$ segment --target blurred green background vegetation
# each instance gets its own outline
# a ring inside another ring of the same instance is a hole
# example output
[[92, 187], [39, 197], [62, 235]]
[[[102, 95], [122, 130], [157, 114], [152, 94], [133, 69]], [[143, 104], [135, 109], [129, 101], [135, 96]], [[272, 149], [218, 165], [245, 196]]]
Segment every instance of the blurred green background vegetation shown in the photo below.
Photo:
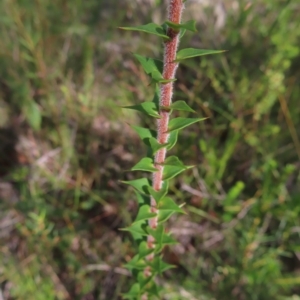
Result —
[[[118, 181], [137, 177], [126, 171], [144, 155], [145, 149], [129, 124], [153, 126], [152, 120], [144, 119], [132, 112], [122, 111], [119, 106], [137, 103], [151, 98], [153, 91], [148, 79], [130, 52], [162, 58], [162, 42], [155, 37], [117, 30], [118, 26], [138, 25], [154, 21], [161, 24], [166, 16], [164, 1], [102, 0], [1, 0], [0, 5], [0, 294], [0, 299], [71, 300], [121, 299], [119, 293], [127, 291], [133, 279], [122, 266], [136, 253], [130, 234], [117, 230], [130, 224], [138, 210], [133, 191]], [[300, 52], [300, 1], [277, 0], [203, 1], [187, 1], [184, 19], [196, 18], [198, 33], [185, 35], [180, 46], [208, 49], [227, 49], [224, 54], [186, 61], [178, 70], [175, 99], [183, 99], [207, 120], [183, 132], [173, 153], [195, 167], [172, 182], [171, 196], [179, 203], [185, 202], [186, 215], [173, 217], [167, 225], [180, 244], [164, 251], [165, 260], [178, 266], [159, 279], [165, 299], [244, 300], [299, 299], [300, 291], [300, 141]]]

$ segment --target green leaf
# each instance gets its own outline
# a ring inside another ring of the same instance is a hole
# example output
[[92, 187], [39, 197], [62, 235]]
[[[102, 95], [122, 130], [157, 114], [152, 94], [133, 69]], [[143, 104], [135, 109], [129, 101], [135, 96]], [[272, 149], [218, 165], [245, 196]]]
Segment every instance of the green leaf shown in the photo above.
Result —
[[153, 299], [162, 299], [161, 294], [160, 296], [161, 292], [162, 294], [163, 288], [159, 286], [153, 281], [153, 283], [147, 290], [148, 296], [149, 294], [150, 299], [152, 299], [154, 298], [150, 296], [152, 296], [156, 297]]
[[229, 191], [226, 197], [223, 202], [222, 201], [223, 206], [228, 206], [233, 204], [233, 203], [238, 197], [245, 187], [245, 185], [242, 181], [238, 181]]
[[167, 221], [174, 213], [185, 213], [171, 198], [167, 197], [166, 197], [162, 199], [158, 205], [159, 212], [158, 215], [158, 219], [160, 223]]
[[165, 197], [159, 202], [158, 207], [159, 210], [170, 210], [175, 212], [176, 213], [180, 213], [184, 214], [185, 213], [171, 198], [167, 197]]
[[222, 50], [209, 50], [203, 49], [185, 48], [187, 49], [183, 49], [178, 52], [176, 58], [176, 62], [186, 59], [194, 57], [203, 56], [205, 55], [218, 54], [226, 51]]
[[161, 189], [158, 191], [154, 190], [150, 185], [148, 189], [150, 195], [154, 198], [157, 203], [166, 195], [168, 191], [169, 185], [168, 181], [163, 181]]
[[171, 132], [169, 136], [167, 150], [170, 150], [176, 145], [178, 137], [178, 130], [175, 130]]
[[140, 178], [142, 179], [138, 179], [130, 181], [120, 181], [125, 184], [130, 185], [140, 192], [140, 193], [144, 194], [148, 194], [148, 188], [150, 185], [149, 180], [145, 178]]
[[188, 169], [194, 167], [192, 166], [186, 166], [175, 156], [169, 156], [165, 161], [163, 165], [164, 165], [163, 176], [163, 180], [168, 180], [175, 177], [176, 176], [182, 172]]
[[161, 224], [159, 224], [156, 229], [147, 228], [150, 235], [154, 237], [156, 246], [155, 248], [155, 252], [157, 253], [161, 251], [165, 245], [176, 244], [177, 244], [176, 240], [175, 240], [167, 233], [165, 233], [164, 226]]
[[156, 35], [165, 39], [170, 39], [166, 34], [164, 28], [161, 26], [154, 23], [149, 23], [149, 24], [137, 26], [135, 27], [119, 27], [120, 29], [134, 31], [139, 31], [151, 34]]
[[134, 54], [134, 55], [138, 60], [142, 66], [145, 72], [155, 81], [161, 83], [167, 83], [175, 80], [176, 79], [168, 80], [164, 79], [162, 75], [163, 67], [163, 63], [162, 61], [146, 57], [141, 56], [137, 54]]
[[131, 300], [140, 299], [141, 295], [140, 290], [140, 285], [137, 283], [135, 283], [135, 285], [134, 283], [128, 293], [122, 294], [123, 299], [127, 299]]
[[191, 20], [180, 24], [169, 21], [164, 22], [169, 26], [169, 27], [174, 29], [177, 30], [183, 29], [188, 30], [193, 32], [197, 32], [196, 26], [196, 22], [195, 20]]
[[170, 109], [180, 111], [195, 112], [186, 102], [182, 100], [179, 100], [175, 102], [170, 105]]
[[[160, 89], [159, 84], [156, 84], [155, 89], [154, 95], [152, 101], [154, 104], [155, 102], [156, 107], [159, 108], [159, 103], [160, 93]], [[157, 110], [159, 110], [158, 108]]]
[[124, 231], [126, 231], [137, 234], [141, 236], [147, 236], [147, 232], [145, 231], [146, 223], [143, 221], [138, 221], [140, 222], [135, 222], [129, 226], [124, 228], [119, 229], [119, 230]]
[[41, 127], [42, 117], [40, 109], [37, 103], [33, 101], [29, 101], [24, 107], [23, 110], [25, 117], [31, 127], [35, 130], [39, 130]]
[[143, 259], [144, 258], [153, 252], [154, 252], [154, 249], [149, 248], [147, 244], [148, 243], [144, 241], [140, 243], [138, 253], [139, 259]]
[[185, 35], [186, 31], [186, 29], [182, 29], [180, 30], [179, 39], [180, 39]]
[[154, 284], [153, 279], [153, 277], [156, 275], [153, 271], [151, 276], [145, 276], [143, 270], [142, 271], [138, 273], [137, 280], [140, 286], [142, 293], [142, 294], [146, 291], [148, 290], [149, 286]]
[[157, 274], [161, 274], [167, 270], [172, 268], [176, 268], [176, 266], [169, 264], [163, 261], [161, 257], [159, 256], [155, 258], [151, 264], [151, 265], [153, 269]]
[[144, 205], [140, 207], [139, 211], [135, 220], [134, 223], [146, 220], [148, 220], [156, 216], [158, 214], [154, 213], [151, 213], [151, 209], [149, 205]]
[[134, 256], [128, 263], [124, 264], [124, 268], [125, 267], [130, 270], [131, 270], [131, 271], [135, 269], [139, 270], [143, 270], [145, 268], [146, 264], [144, 260], [140, 259], [139, 255], [138, 254]]
[[138, 162], [135, 166], [130, 169], [133, 171], [140, 171], [153, 172], [157, 172], [158, 170], [154, 167], [153, 163], [153, 159], [146, 157], [147, 158], [142, 158], [140, 162]]
[[162, 144], [159, 143], [156, 138], [152, 138], [152, 137], [150, 138], [145, 142], [147, 146], [151, 148], [152, 152], [152, 156], [153, 155], [159, 150], [168, 146], [168, 143]]
[[148, 144], [147, 143], [148, 139], [152, 137], [153, 138], [155, 138], [156, 134], [156, 132], [155, 131], [150, 129], [137, 126], [131, 125], [131, 126], [137, 133], [143, 142], [146, 143], [146, 145], [149, 145], [149, 141]]
[[148, 195], [143, 194], [139, 193], [136, 189], [135, 192], [137, 198], [137, 202], [139, 205], [140, 206], [146, 203], [150, 203], [150, 196]]
[[153, 102], [144, 102], [142, 103], [137, 105], [129, 106], [124, 106], [121, 108], [130, 109], [136, 110], [145, 114], [152, 117], [159, 118], [160, 118], [160, 116], [158, 112], [158, 109], [155, 103]]
[[155, 137], [156, 136], [156, 132], [155, 131], [150, 129], [132, 125], [131, 127], [135, 130], [144, 143], [146, 145], [152, 150], [151, 155], [152, 156], [159, 150], [169, 145], [169, 143], [164, 144], [160, 144]]
[[184, 128], [192, 124], [206, 119], [207, 118], [187, 118], [179, 117], [171, 120], [168, 127], [168, 132], [171, 132], [175, 130], [179, 130]]

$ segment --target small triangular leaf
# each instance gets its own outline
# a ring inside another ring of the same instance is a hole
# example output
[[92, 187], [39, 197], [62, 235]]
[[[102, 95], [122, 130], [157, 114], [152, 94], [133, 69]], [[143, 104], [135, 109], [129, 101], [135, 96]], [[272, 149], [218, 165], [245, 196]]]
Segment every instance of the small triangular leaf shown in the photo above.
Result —
[[180, 24], [169, 21], [164, 22], [169, 26], [169, 27], [174, 29], [177, 30], [183, 29], [188, 30], [193, 32], [197, 32], [196, 26], [196, 22], [195, 20], [191, 20]]
[[161, 223], [166, 221], [175, 213], [185, 213], [171, 198], [167, 197], [164, 197], [158, 205], [158, 211], [159, 209], [158, 217], [158, 221]]
[[159, 256], [155, 258], [151, 264], [151, 265], [153, 269], [157, 274], [161, 274], [165, 271], [172, 268], [176, 268], [176, 266], [169, 264], [163, 261], [161, 257]]
[[149, 146], [150, 147], [152, 151], [152, 155], [153, 155], [159, 150], [168, 146], [168, 143], [164, 144], [160, 144], [157, 140], [156, 138], [152, 138], [152, 137], [147, 140], [149, 141], [146, 141], [147, 146]]
[[125, 267], [130, 270], [131, 270], [131, 271], [135, 269], [139, 270], [143, 270], [145, 268], [146, 264], [144, 260], [142, 258], [141, 260], [138, 254], [134, 256], [128, 263], [124, 264], [124, 268]]
[[156, 229], [147, 228], [150, 235], [154, 237], [156, 246], [155, 248], [155, 252], [157, 253], [161, 251], [165, 245], [173, 244], [177, 244], [176, 240], [175, 240], [167, 233], [165, 233], [164, 226], [161, 224], [159, 224]]
[[147, 139], [152, 137], [155, 138], [156, 134], [156, 132], [155, 131], [150, 129], [137, 126], [131, 125], [131, 126], [137, 133], [144, 143], [146, 143]]
[[158, 109], [155, 103], [153, 102], [144, 102], [142, 103], [137, 105], [129, 106], [124, 106], [121, 108], [136, 110], [145, 114], [152, 117], [159, 118], [160, 118], [160, 116], [158, 112]]
[[138, 255], [140, 259], [143, 259], [144, 258], [153, 252], [154, 252], [154, 249], [149, 248], [147, 244], [148, 243], [144, 241], [140, 243], [139, 248]]
[[166, 195], [168, 191], [169, 185], [168, 181], [163, 181], [161, 189], [158, 191], [154, 190], [151, 186], [148, 188], [149, 194], [154, 198], [157, 203]]
[[171, 120], [168, 127], [168, 132], [171, 132], [175, 130], [179, 130], [184, 128], [192, 124], [206, 119], [207, 118], [187, 118], [179, 117]]
[[194, 167], [192, 166], [186, 166], [175, 156], [170, 156], [165, 160], [163, 174], [163, 180], [168, 180], [175, 177], [176, 176], [182, 172], [188, 169]]
[[140, 222], [135, 222], [129, 226], [128, 227], [119, 229], [119, 230], [123, 231], [127, 231], [129, 232], [138, 234], [142, 236], [147, 236], [147, 232], [145, 231], [146, 223], [143, 221], [138, 221]]
[[135, 283], [135, 285], [134, 283], [128, 293], [122, 294], [123, 299], [132, 300], [139, 299], [141, 296], [140, 289], [140, 285], [137, 283]]
[[151, 213], [151, 209], [149, 205], [144, 205], [140, 207], [138, 213], [134, 222], [134, 223], [146, 220], [148, 220], [156, 216], [158, 214], [154, 213]]
[[173, 79], [167, 80], [163, 78], [162, 74], [163, 68], [163, 62], [159, 60], [142, 56], [137, 54], [134, 54], [134, 55], [138, 60], [142, 66], [145, 72], [156, 82], [163, 83], [167, 83], [173, 81], [175, 80]]
[[166, 197], [162, 199], [158, 205], [158, 209], [161, 210], [168, 210], [173, 211], [177, 213], [185, 213], [171, 198], [167, 197]]
[[211, 50], [201, 49], [187, 48], [179, 51], [176, 56], [176, 62], [186, 59], [201, 56], [214, 54], [218, 54], [226, 51], [222, 50]]
[[147, 195], [139, 193], [136, 189], [135, 192], [137, 198], [137, 202], [140, 206], [144, 204], [148, 204], [150, 203], [150, 199], [149, 195]]
[[153, 159], [146, 157], [144, 158], [142, 158], [135, 166], [130, 169], [133, 171], [140, 171], [153, 172], [157, 172], [158, 170], [154, 167], [153, 163]]
[[170, 39], [166, 34], [164, 28], [161, 26], [154, 23], [149, 23], [149, 24], [137, 26], [135, 27], [119, 27], [120, 29], [134, 31], [139, 31], [151, 34], [156, 35], [165, 39]]
[[179, 100], [175, 102], [170, 105], [170, 109], [174, 110], [183, 111], [191, 112], [195, 112], [186, 102], [182, 100]]
[[144, 194], [148, 194], [148, 188], [150, 185], [149, 180], [145, 178], [140, 178], [142, 179], [138, 179], [129, 181], [120, 181], [125, 184], [130, 185], [140, 192], [140, 193]]
[[149, 285], [154, 285], [153, 278], [156, 275], [153, 271], [151, 276], [145, 276], [144, 271], [143, 273], [144, 269], [143, 271], [139, 272], [137, 278], [137, 280], [140, 286], [141, 290], [144, 293], [147, 289], [148, 291]]
[[[152, 296], [157, 297], [153, 299], [162, 299], [161, 295], [159, 294], [162, 293], [163, 289], [163, 288], [159, 286], [154, 282], [153, 283], [147, 290], [149, 296]], [[149, 298], [151, 299], [154, 297]]]

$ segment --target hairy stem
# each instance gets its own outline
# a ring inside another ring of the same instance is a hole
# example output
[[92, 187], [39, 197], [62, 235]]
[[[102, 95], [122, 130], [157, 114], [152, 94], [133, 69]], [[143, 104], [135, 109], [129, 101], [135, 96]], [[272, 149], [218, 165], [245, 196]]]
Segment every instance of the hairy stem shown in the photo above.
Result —
[[[168, 27], [167, 34], [170, 38], [170, 40], [166, 41], [164, 45], [164, 66], [163, 75], [164, 79], [169, 80], [174, 79], [178, 63], [174, 62], [179, 42], [179, 33], [180, 32]], [[159, 170], [153, 174], [153, 188], [157, 191], [161, 189], [163, 181], [163, 164], [165, 160], [167, 148], [163, 148], [157, 152], [154, 161], [154, 165]], [[161, 118], [157, 122], [157, 139], [160, 144], [167, 143], [169, 136], [168, 132], [169, 116], [169, 110], [161, 108], [159, 113]], [[181, 20], [181, 17], [184, 5], [182, 0], [169, 0], [169, 8], [168, 21], [179, 24]], [[171, 105], [173, 92], [173, 81], [165, 84], [161, 84], [160, 91], [160, 106], [168, 108]], [[151, 211], [158, 214], [157, 204], [154, 198], [151, 196]], [[157, 228], [158, 219], [156, 217], [149, 220], [149, 226], [153, 229]], [[153, 249], [155, 240], [152, 236], [148, 236], [148, 247]], [[150, 260], [154, 257], [149, 255], [148, 259]]]

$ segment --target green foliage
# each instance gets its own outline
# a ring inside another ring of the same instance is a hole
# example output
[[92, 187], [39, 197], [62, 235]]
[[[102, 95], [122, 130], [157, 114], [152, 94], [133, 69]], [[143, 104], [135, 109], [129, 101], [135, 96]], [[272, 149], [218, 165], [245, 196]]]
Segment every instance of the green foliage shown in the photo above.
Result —
[[[144, 256], [144, 248], [138, 248], [143, 253], [135, 256], [127, 266], [131, 271], [143, 271], [143, 275], [139, 272], [136, 280], [140, 284], [134, 283], [132, 287], [128, 293], [124, 295], [125, 299], [140, 299], [144, 297], [159, 296], [154, 280], [156, 276], [173, 267], [163, 261], [160, 254], [164, 247], [176, 243], [165, 231], [164, 223], [175, 213], [183, 213], [183, 211], [172, 199], [166, 196], [168, 189], [168, 181], [193, 166], [186, 166], [175, 156], [170, 156], [165, 158], [164, 148], [168, 150], [172, 148], [176, 144], [179, 130], [205, 119], [206, 118], [191, 118], [181, 117], [173, 118], [170, 122], [162, 119], [165, 113], [171, 114], [173, 110], [177, 111], [196, 112], [182, 100], [172, 103], [167, 106], [163, 106], [159, 103], [170, 102], [171, 98], [164, 101], [163, 97], [169, 97], [163, 93], [160, 94], [156, 85], [154, 97], [152, 102], [145, 102], [137, 105], [124, 107], [122, 108], [133, 109], [151, 117], [160, 118], [162, 122], [168, 122], [167, 126], [168, 132], [162, 132], [162, 128], [158, 125], [156, 134], [149, 129], [135, 126], [133, 127], [141, 138], [150, 149], [150, 157], [157, 153], [157, 157], [163, 157], [159, 163], [156, 158], [146, 157], [143, 158], [130, 170], [135, 171], [144, 171], [154, 173], [153, 181], [153, 188], [150, 186], [145, 178], [124, 182], [132, 186], [140, 192], [145, 193], [152, 197], [150, 207], [148, 204], [139, 202], [140, 206], [135, 220], [132, 225], [124, 229], [122, 229], [133, 233], [135, 240], [139, 235], [141, 239], [141, 245], [145, 245], [145, 232], [147, 232], [148, 245], [149, 251], [148, 256]], [[119, 27], [124, 30], [141, 31], [162, 37], [167, 41], [176, 38], [171, 35], [167, 37], [163, 34], [168, 32], [166, 27], [169, 27], [179, 34], [181, 30], [188, 30], [196, 33], [195, 21], [190, 21], [180, 24], [167, 20], [162, 27], [152, 23], [143, 26], [131, 27]], [[138, 60], [146, 73], [151, 77], [153, 81], [162, 85], [175, 81], [175, 78], [163, 78], [163, 68], [167, 68], [161, 61], [154, 59], [145, 57], [135, 54], [135, 56]], [[219, 53], [221, 51], [205, 50], [199, 50], [190, 48], [179, 51], [176, 57], [176, 61], [209, 54]], [[155, 139], [155, 135], [159, 136], [159, 134], [173, 133], [168, 143], [160, 143], [159, 138]], [[177, 50], [175, 45], [173, 50], [165, 51], [165, 60], [170, 61], [170, 55]], [[176, 14], [181, 14], [179, 6], [170, 7], [170, 12], [176, 9]], [[160, 174], [159, 182], [155, 182], [155, 174]], [[158, 189], [154, 188], [158, 183], [161, 187]], [[145, 229], [148, 221], [149, 225], [148, 229]], [[143, 279], [139, 282], [139, 274]], [[173, 6], [172, 1], [168, 5]], [[162, 175], [160, 169], [163, 168]], [[153, 247], [149, 243], [154, 243]]]
[[[0, 294], [5, 299], [65, 299], [119, 300], [133, 283], [143, 287], [153, 279], [144, 277], [142, 263], [140, 270], [131, 269], [134, 277], [124, 267], [137, 253], [141, 264], [152, 251], [144, 240], [148, 234], [148, 221], [133, 222], [141, 206], [150, 204], [150, 194], [161, 204], [170, 199], [185, 212], [173, 215], [168, 219], [167, 228], [182, 245], [166, 247], [162, 252], [164, 262], [175, 266], [158, 276], [159, 289], [153, 285], [148, 288], [169, 300], [254, 299], [294, 300], [299, 298], [299, 234], [300, 194], [299, 159], [300, 155], [299, 56], [299, 1], [247, 0], [225, 2], [226, 12], [213, 1], [185, 1], [184, 21], [191, 14], [196, 21], [197, 33], [181, 29], [179, 50], [191, 47], [206, 49], [228, 49], [222, 55], [194, 57], [180, 61], [173, 99], [183, 100], [198, 113], [162, 107], [165, 111], [172, 111], [172, 117], [207, 118], [205, 122], [196, 123], [182, 131], [171, 131], [168, 143], [168, 156], [178, 156], [183, 163], [196, 166], [163, 184], [161, 192], [152, 190], [151, 179], [141, 185], [143, 193], [118, 183], [144, 176], [150, 179], [154, 175], [142, 171], [128, 172], [144, 155], [144, 144], [148, 150], [147, 157], [153, 158], [151, 147], [157, 147], [155, 124], [159, 119], [136, 113], [131, 109], [121, 110], [119, 106], [135, 106], [147, 101], [159, 111], [158, 99], [150, 101], [154, 88], [148, 86], [152, 78], [147, 76], [131, 52], [162, 59], [164, 38], [151, 34], [117, 30], [118, 25], [126, 27], [149, 23], [152, 16], [165, 32], [167, 26], [163, 21], [165, 1], [36, 0], [8, 1], [0, 1], [0, 262]], [[140, 140], [132, 124], [147, 129], [147, 136]], [[131, 237], [129, 232], [117, 230], [131, 224], [136, 230]], [[158, 218], [164, 219], [172, 210], [158, 210]]]

